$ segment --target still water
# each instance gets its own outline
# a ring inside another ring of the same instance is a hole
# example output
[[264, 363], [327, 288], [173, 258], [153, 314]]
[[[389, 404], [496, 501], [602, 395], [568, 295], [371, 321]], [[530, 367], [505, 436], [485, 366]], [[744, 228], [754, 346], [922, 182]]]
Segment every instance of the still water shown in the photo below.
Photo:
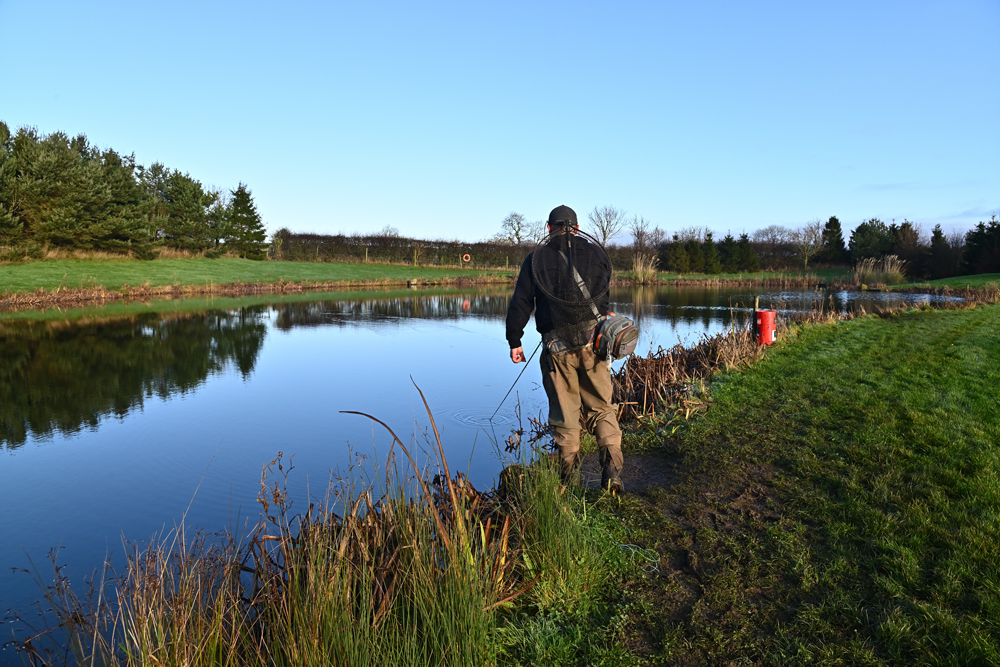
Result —
[[[509, 290], [454, 290], [339, 293], [111, 306], [79, 313], [5, 316], [0, 323], [0, 617], [9, 609], [25, 610], [39, 590], [18, 568], [36, 567], [44, 574], [52, 572], [45, 554], [60, 546], [59, 559], [76, 583], [109, 557], [113, 565], [122, 566], [122, 538], [144, 542], [181, 521], [214, 533], [257, 521], [261, 468], [280, 451], [292, 458], [291, 491], [302, 508], [309, 497], [322, 499], [334, 472], [363, 457], [366, 470], [389, 447], [389, 436], [365, 418], [340, 413], [341, 409], [367, 412], [387, 422], [406, 443], [423, 443], [430, 424], [414, 384], [422, 389], [435, 416], [452, 469], [466, 470], [475, 485], [489, 487], [502, 466], [490, 440], [508, 436], [518, 399], [524, 415], [539, 415], [545, 404], [537, 361], [533, 361], [491, 426], [489, 419], [522, 367], [511, 364], [503, 330]], [[638, 350], [693, 342], [701, 335], [723, 331], [734, 314], [743, 321], [754, 297], [785, 312], [814, 307], [820, 301], [839, 309], [862, 306], [871, 311], [881, 297], [817, 292], [752, 292], [747, 289], [653, 288], [614, 291], [613, 310], [635, 318], [642, 333]], [[530, 326], [522, 344], [529, 354], [541, 338]]]

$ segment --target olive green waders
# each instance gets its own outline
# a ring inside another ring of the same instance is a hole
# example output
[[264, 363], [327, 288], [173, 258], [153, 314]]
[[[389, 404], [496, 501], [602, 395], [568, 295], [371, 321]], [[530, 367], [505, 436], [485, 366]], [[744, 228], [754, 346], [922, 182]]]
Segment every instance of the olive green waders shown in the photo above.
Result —
[[554, 439], [560, 451], [562, 477], [566, 483], [578, 482], [580, 465], [581, 409], [587, 431], [595, 436], [599, 449], [599, 460], [602, 470], [602, 487], [620, 490], [623, 459], [621, 448], [621, 431], [616, 418], [617, 408], [612, 403], [612, 384], [607, 363], [595, 355], [592, 344], [580, 348], [553, 353], [546, 349], [540, 359], [543, 383], [549, 402], [549, 423], [554, 432]]

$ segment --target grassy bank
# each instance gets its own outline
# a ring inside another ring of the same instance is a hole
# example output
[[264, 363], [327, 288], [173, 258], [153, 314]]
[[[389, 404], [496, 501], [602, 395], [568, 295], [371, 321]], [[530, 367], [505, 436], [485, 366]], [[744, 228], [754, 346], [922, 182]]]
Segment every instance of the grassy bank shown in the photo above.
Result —
[[248, 283], [302, 282], [352, 284], [377, 283], [403, 283], [412, 279], [428, 282], [445, 282], [461, 278], [495, 277], [499, 280], [509, 280], [510, 272], [459, 268], [416, 267], [384, 264], [364, 264], [262, 261], [227, 258], [211, 259], [192, 257], [149, 261], [122, 259], [69, 259], [38, 261], [0, 266], [0, 292], [27, 292], [39, 289], [89, 289], [97, 287], [113, 290], [147, 284], [152, 287], [173, 286], [197, 286]]
[[1000, 377], [1000, 307], [982, 306], [972, 310], [911, 312], [885, 319], [869, 318], [823, 325], [803, 325], [747, 371], [718, 377], [712, 387], [713, 404], [704, 418], [667, 440], [660, 454], [674, 460], [678, 482], [668, 487], [628, 497], [615, 513], [638, 532], [636, 541], [661, 553], [661, 577], [626, 580], [617, 601], [635, 610], [623, 639], [654, 664], [1000, 664], [1000, 532], [1000, 408], [995, 390]]
[[971, 288], [983, 288], [991, 283], [996, 284], [1000, 284], [1000, 274], [992, 273], [994, 274], [982, 274], [963, 276], [959, 276], [930, 281], [923, 281], [908, 283], [897, 287], [900, 288], [918, 288], [941, 289], [946, 287], [952, 290]]
[[[748, 273], [692, 274], [680, 274], [664, 272], [657, 272], [657, 279], [661, 282], [723, 282], [752, 284], [775, 283], [785, 282], [796, 284], [806, 284], [810, 285], [834, 283], [848, 280], [853, 272], [848, 268], [822, 268], [805, 271], [792, 270], [778, 271], [763, 271]], [[623, 275], [629, 273], [622, 270]]]
[[[0, 265], [0, 294], [20, 294], [44, 290], [92, 291], [97, 290], [116, 291], [141, 287], [155, 292], [159, 288], [184, 288], [193, 293], [212, 293], [221, 286], [238, 284], [271, 285], [279, 283], [335, 286], [403, 284], [410, 280], [426, 283], [442, 284], [462, 280], [509, 283], [516, 274], [516, 270], [421, 266], [362, 263], [265, 261], [261, 262], [231, 258], [208, 259], [201, 256], [144, 261], [114, 258], [59, 259]], [[749, 274], [683, 275], [660, 273], [655, 280], [662, 283], [715, 283], [776, 284], [793, 283], [813, 284], [834, 281], [847, 273], [833, 268], [807, 272], [761, 272]], [[616, 273], [616, 279], [628, 281], [632, 272], [624, 270]]]

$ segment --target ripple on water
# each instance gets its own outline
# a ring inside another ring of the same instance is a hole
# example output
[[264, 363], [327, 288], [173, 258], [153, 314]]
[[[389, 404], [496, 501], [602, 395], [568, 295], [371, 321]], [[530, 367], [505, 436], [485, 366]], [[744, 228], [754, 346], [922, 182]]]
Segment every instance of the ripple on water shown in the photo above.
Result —
[[506, 429], [518, 426], [512, 411], [506, 411], [502, 409], [491, 421], [491, 412], [468, 409], [456, 409], [448, 412], [449, 417], [453, 420], [459, 423], [470, 426], [481, 426], [485, 428], [502, 428]]

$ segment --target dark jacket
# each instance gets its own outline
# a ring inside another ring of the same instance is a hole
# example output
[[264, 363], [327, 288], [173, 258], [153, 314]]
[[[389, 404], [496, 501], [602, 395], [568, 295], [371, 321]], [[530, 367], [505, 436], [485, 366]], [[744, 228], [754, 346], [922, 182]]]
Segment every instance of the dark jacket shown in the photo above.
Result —
[[[549, 299], [535, 284], [532, 268], [532, 253], [527, 257], [522, 265], [508, 309], [506, 317], [506, 336], [511, 350], [521, 346], [521, 337], [534, 309], [536, 330], [544, 335], [565, 324], [554, 321], [553, 312]], [[609, 296], [607, 291], [596, 303], [599, 314], [604, 315], [608, 314], [610, 303]]]

